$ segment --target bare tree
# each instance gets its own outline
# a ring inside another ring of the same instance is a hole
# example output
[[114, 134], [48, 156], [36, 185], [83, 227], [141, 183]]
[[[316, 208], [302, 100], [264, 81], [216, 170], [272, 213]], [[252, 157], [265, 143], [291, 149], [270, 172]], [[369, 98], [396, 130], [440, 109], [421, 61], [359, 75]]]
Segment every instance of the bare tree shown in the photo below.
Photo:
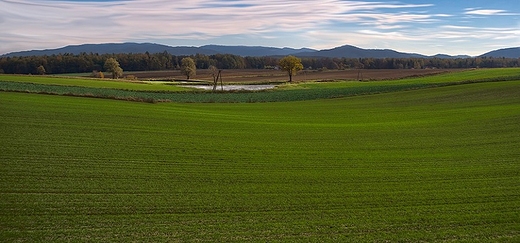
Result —
[[220, 78], [221, 84], [222, 87], [222, 76], [221, 74], [222, 70], [217, 69], [215, 66], [211, 65], [208, 69], [209, 69], [213, 79], [213, 91], [216, 91], [218, 83], [219, 78]]

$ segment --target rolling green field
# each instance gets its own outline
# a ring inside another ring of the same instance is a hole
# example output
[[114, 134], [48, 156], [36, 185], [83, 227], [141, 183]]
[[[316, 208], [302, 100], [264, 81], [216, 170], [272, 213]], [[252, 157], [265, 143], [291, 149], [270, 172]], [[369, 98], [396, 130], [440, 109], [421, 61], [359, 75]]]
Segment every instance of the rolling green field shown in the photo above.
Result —
[[219, 92], [215, 93], [207, 91], [193, 90], [168, 83], [160, 82], [128, 82], [109, 80], [37, 76], [26, 76], [0, 75], [0, 91], [10, 91], [62, 95], [84, 97], [92, 97], [136, 101], [143, 101], [152, 103], [169, 101], [187, 103], [244, 103], [267, 102], [296, 101], [337, 98], [344, 97], [419, 89], [443, 86], [459, 85], [467, 83], [490, 82], [520, 80], [520, 68], [504, 68], [502, 69], [479, 69], [444, 73], [439, 75], [392, 80], [364, 82], [340, 80], [333, 82], [306, 82], [281, 85], [273, 90], [250, 92]]
[[68, 86], [93, 88], [126, 90], [145, 91], [185, 91], [189, 89], [173, 85], [168, 85], [164, 82], [131, 81], [122, 79], [120, 80], [86, 78], [59, 76], [41, 76], [19, 75], [0, 75], [0, 81], [8, 82], [27, 83], [54, 86]]
[[325, 84], [310, 84], [278, 91], [344, 89], [349, 85], [391, 85], [400, 82], [459, 83], [455, 85], [428, 86], [421, 89], [392, 89], [381, 93], [340, 98], [270, 103], [162, 103], [154, 104], [113, 100], [7, 92], [0, 93], [0, 241], [11, 242], [145, 241], [160, 242], [172, 241], [271, 242], [283, 241], [338, 242], [431, 242], [435, 241], [490, 242], [520, 242], [520, 80], [510, 80], [515, 69], [448, 78], [442, 75], [422, 79], [385, 82], [344, 82]]

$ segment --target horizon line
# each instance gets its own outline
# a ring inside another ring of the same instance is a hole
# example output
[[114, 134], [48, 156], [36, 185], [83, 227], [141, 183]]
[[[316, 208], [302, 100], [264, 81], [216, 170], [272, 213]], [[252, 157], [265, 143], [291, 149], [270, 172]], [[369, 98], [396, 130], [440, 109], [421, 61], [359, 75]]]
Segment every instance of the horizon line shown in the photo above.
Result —
[[208, 46], [233, 47], [248, 47], [252, 48], [256, 47], [265, 48], [286, 49], [290, 49], [297, 50], [307, 49], [315, 51], [325, 51], [347, 46], [353, 47], [365, 50], [388, 50], [406, 54], [415, 54], [424, 56], [428, 57], [432, 57], [440, 55], [445, 55], [453, 57], [463, 56], [472, 57], [478, 57], [490, 52], [499, 50], [520, 48], [520, 47], [505, 47], [492, 50], [486, 52], [479, 55], [459, 54], [455, 54], [455, 55], [443, 53], [439, 53], [432, 55], [423, 54], [414, 52], [409, 52], [386, 48], [366, 48], [348, 44], [337, 46], [330, 48], [321, 49], [317, 49], [309, 47], [293, 47], [285, 46], [281, 47], [277, 46], [247, 45], [237, 45], [215, 44], [213, 43], [201, 45], [174, 45], [166, 44], [155, 42], [134, 42], [131, 41], [127, 42], [114, 42], [94, 43], [72, 44], [54, 48], [36, 49], [16, 51], [0, 54], [0, 56], [4, 56], [11, 55], [17, 53], [29, 52], [38, 51], [50, 51], [57, 50], [69, 47], [76, 47], [90, 45], [111, 45], [134, 44], [140, 44], [138, 45], [147, 44], [160, 45], [168, 47], [179, 47], [198, 48], [202, 48]]

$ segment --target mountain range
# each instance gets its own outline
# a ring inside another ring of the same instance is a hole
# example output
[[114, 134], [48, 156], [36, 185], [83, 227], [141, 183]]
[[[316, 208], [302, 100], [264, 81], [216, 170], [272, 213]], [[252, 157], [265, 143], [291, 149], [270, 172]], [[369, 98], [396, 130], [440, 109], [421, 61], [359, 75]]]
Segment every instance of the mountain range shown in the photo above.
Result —
[[[258, 46], [235, 46], [207, 45], [198, 47], [182, 46], [172, 46], [150, 43], [107, 43], [103, 44], [93, 44], [71, 45], [55, 49], [37, 50], [14, 52], [3, 55], [8, 57], [19, 56], [33, 56], [54, 55], [68, 53], [74, 54], [87, 53], [109, 54], [116, 53], [158, 53], [167, 52], [173, 55], [179, 56], [201, 54], [209, 55], [218, 54], [230, 54], [242, 56], [281, 56], [292, 55], [300, 57], [320, 57], [339, 58], [343, 57], [352, 58], [455, 58], [466, 58], [471, 56], [463, 55], [453, 56], [441, 54], [430, 56], [414, 53], [404, 53], [389, 49], [364, 49], [349, 45], [342, 46], [330, 49], [318, 50], [307, 48], [296, 49], [292, 48], [282, 48]], [[481, 55], [481, 57], [495, 57], [520, 58], [520, 47], [515, 48], [511, 48], [495, 50]]]

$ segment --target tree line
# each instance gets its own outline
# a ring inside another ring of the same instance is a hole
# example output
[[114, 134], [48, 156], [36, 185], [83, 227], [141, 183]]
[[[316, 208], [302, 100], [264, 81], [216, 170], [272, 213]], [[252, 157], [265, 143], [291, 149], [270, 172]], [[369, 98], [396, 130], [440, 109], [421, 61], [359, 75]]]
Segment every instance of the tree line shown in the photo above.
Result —
[[[82, 53], [77, 55], [71, 54], [65, 54], [42, 56], [12, 57], [0, 57], [0, 73], [15, 74], [38, 74], [43, 67], [46, 74], [79, 73], [98, 71], [106, 71], [104, 65], [109, 58], [115, 58], [119, 63], [121, 68], [128, 71], [180, 70], [182, 65], [181, 60], [186, 57], [192, 58], [197, 69], [207, 69], [212, 66], [221, 69], [263, 69], [278, 68], [281, 57], [245, 57], [229, 54], [177, 56], [162, 51], [162, 53], [135, 53], [113, 54]], [[410, 69], [439, 68], [445, 69], [450, 68], [488, 68], [511, 67], [520, 67], [520, 58], [500, 58], [482, 57], [460, 58], [341, 58], [302, 57], [301, 62], [304, 69], [320, 70], [329, 69]]]

